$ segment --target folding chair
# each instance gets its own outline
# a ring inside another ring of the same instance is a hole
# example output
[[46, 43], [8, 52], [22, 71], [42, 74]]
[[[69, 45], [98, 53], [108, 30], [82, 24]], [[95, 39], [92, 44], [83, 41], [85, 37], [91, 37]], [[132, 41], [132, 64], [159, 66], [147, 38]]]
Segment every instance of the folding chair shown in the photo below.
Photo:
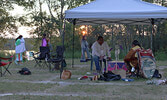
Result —
[[[4, 76], [7, 71], [11, 76], [11, 72], [8, 70], [12, 62], [13, 56], [8, 57], [10, 58], [6, 58], [0, 57], [0, 68], [1, 66], [0, 70], [1, 76], [2, 78], [3, 74]], [[3, 69], [4, 67], [5, 71], [3, 73]], [[1, 62], [4, 61], [6, 62]]]
[[[102, 69], [103, 64], [101, 63], [104, 63], [104, 71], [107, 72], [108, 62], [109, 61], [113, 61], [108, 59], [102, 59], [104, 60], [99, 60], [99, 64], [101, 69], [101, 72], [103, 72], [103, 67]], [[93, 61], [94, 63], [93, 58], [91, 55], [91, 65], [90, 70], [93, 74]]]
[[[49, 47], [46, 47], [40, 46], [40, 51], [36, 53], [32, 53], [33, 57], [34, 58], [36, 63], [34, 67], [38, 66], [41, 67], [42, 65], [42, 67], [46, 66], [49, 67], [47, 63], [47, 60], [50, 59], [50, 51]], [[36, 56], [37, 54], [37, 58]]]
[[[56, 69], [57, 67], [58, 69], [61, 63], [60, 74], [60, 78], [61, 76], [61, 74], [63, 70], [64, 65], [63, 67], [63, 62], [65, 62], [65, 60], [63, 56], [64, 51], [64, 47], [62, 46], [57, 46], [56, 49], [56, 55], [52, 58], [51, 58], [48, 60], [49, 64], [49, 69], [50, 71]], [[52, 70], [51, 65], [51, 64], [55, 66], [54, 67]]]

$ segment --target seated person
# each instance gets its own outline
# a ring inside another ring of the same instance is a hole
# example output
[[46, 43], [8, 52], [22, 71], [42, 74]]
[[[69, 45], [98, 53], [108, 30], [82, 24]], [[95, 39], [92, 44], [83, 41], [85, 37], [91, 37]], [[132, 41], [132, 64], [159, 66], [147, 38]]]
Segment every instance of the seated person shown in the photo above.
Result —
[[[92, 55], [93, 59], [95, 62], [96, 69], [98, 73], [101, 73], [101, 68], [99, 64], [99, 60], [103, 60], [105, 63], [105, 59], [107, 59], [107, 57], [110, 61], [111, 57], [109, 50], [109, 47], [107, 43], [105, 42], [104, 41], [102, 36], [99, 36], [96, 42], [93, 43], [92, 48]], [[106, 56], [107, 53], [108, 56]]]
[[136, 51], [137, 53], [137, 51], [142, 49], [141, 46], [137, 40], [134, 40], [132, 43], [132, 47], [126, 56], [125, 55], [124, 61], [127, 65], [127, 66], [129, 73], [132, 72], [136, 71], [134, 70], [137, 69], [138, 65], [138, 61]]

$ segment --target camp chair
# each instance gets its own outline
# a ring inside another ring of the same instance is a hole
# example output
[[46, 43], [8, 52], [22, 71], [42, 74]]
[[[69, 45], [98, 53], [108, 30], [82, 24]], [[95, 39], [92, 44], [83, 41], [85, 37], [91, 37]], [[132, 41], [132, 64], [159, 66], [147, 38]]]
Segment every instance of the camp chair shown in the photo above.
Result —
[[[1, 76], [2, 78], [3, 74], [4, 76], [7, 71], [11, 76], [11, 72], [8, 70], [12, 62], [13, 56], [8, 57], [10, 58], [6, 58], [0, 57], [0, 68], [1, 66], [0, 70]], [[3, 69], [4, 67], [5, 71], [3, 73]], [[3, 63], [3, 61], [4, 61], [4, 62]]]
[[[108, 61], [113, 61], [108, 59], [102, 59], [104, 60], [99, 60], [99, 64], [101, 68], [102, 73], [103, 71], [102, 65], [103, 67], [102, 63], [104, 63], [104, 71], [107, 72]], [[93, 72], [93, 65], [94, 59], [93, 61], [93, 56], [91, 54], [91, 64], [90, 71]]]
[[[67, 66], [66, 65], [65, 60], [63, 56], [64, 50], [65, 50], [63, 46], [56, 46], [56, 55], [52, 55], [52, 57], [48, 60], [49, 64], [49, 70], [52, 71], [56, 69], [59, 69], [60, 63], [61, 65], [60, 72], [60, 76], [61, 78], [61, 74], [63, 70], [63, 67]], [[54, 65], [54, 68], [51, 68], [51, 64]]]
[[33, 53], [32, 51], [33, 58], [34, 58], [36, 63], [34, 67], [38, 66], [41, 67], [42, 65], [42, 67], [46, 66], [49, 67], [47, 63], [47, 60], [50, 59], [50, 51], [49, 47], [46, 47], [40, 46], [39, 50], [40, 48], [40, 51], [36, 53]]

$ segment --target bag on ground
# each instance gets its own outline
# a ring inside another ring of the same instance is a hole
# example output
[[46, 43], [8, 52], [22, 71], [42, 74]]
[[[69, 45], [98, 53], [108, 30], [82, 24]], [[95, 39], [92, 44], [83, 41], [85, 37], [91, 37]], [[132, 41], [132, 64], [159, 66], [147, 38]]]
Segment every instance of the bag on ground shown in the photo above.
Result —
[[21, 69], [21, 71], [20, 69], [18, 73], [20, 73], [22, 75], [31, 75], [31, 71], [27, 68], [25, 67]]
[[63, 70], [61, 77], [61, 79], [67, 80], [65, 79], [70, 79], [72, 74], [71, 73], [69, 70]]

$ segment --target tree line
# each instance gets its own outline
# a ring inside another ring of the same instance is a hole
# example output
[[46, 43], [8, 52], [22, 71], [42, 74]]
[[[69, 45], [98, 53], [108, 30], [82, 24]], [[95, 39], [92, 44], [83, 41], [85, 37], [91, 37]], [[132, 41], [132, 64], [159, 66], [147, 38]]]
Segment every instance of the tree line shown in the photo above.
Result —
[[[13, 35], [18, 31], [18, 24], [30, 27], [35, 27], [35, 29], [29, 33], [35, 35], [36, 41], [32, 43], [32, 45], [36, 45], [37, 48], [40, 44], [40, 41], [43, 33], [47, 34], [50, 39], [52, 44], [54, 48], [58, 45], [62, 45], [62, 36], [64, 28], [64, 23], [66, 23], [65, 38], [65, 42], [66, 52], [72, 50], [73, 34], [73, 30], [72, 32], [73, 27], [71, 23], [70, 23], [64, 19], [64, 14], [65, 10], [74, 8], [88, 3], [95, 0], [1, 0], [0, 3], [0, 23], [1, 21], [0, 30], [0, 41], [4, 41], [5, 43], [5, 40], [2, 36], [7, 32], [8, 32]], [[153, 37], [153, 48], [152, 48], [154, 52], [158, 52], [161, 51], [166, 52], [167, 47], [166, 43], [167, 37], [167, 33], [166, 26], [167, 28], [167, 23], [166, 21], [163, 23], [158, 23], [155, 27], [155, 34], [152, 34], [152, 27], [147, 25], [124, 25], [120, 24], [110, 25], [105, 25], [89, 26], [91, 25], [86, 26], [87, 28], [87, 40], [91, 47], [91, 45], [97, 38], [100, 35], [104, 36], [104, 38], [108, 43], [113, 50], [114, 50], [114, 46], [117, 42], [122, 46], [123, 50], [122, 49], [123, 54], [126, 54], [127, 52], [131, 47], [131, 42], [135, 39], [137, 39], [141, 44], [144, 48], [150, 48], [151, 37], [151, 33]], [[80, 42], [82, 35], [82, 33], [83, 29], [79, 28], [82, 26], [76, 26], [75, 29], [74, 41], [75, 49], [76, 51], [80, 51]], [[26, 15], [20, 16], [21, 17], [13, 16], [9, 12], [13, 10], [15, 5], [19, 6], [24, 7], [25, 12], [27, 12]], [[155, 3], [162, 6], [167, 6], [167, 1], [165, 0], [142, 0], [151, 3]], [[3, 46], [1, 43], [1, 47]]]

